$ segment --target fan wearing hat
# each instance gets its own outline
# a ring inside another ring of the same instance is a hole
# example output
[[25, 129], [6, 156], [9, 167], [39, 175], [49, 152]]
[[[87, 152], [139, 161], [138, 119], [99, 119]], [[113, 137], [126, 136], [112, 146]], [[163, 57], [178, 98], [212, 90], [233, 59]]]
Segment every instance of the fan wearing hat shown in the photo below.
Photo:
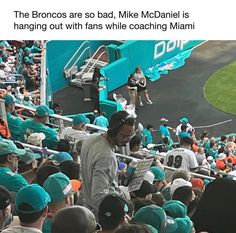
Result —
[[42, 158], [40, 154], [39, 153], [35, 153], [31, 150], [30, 149], [26, 149], [25, 148], [26, 152], [23, 156], [20, 156], [19, 161], [19, 167], [18, 172], [22, 174], [28, 182], [28, 183], [32, 183], [33, 179], [34, 181], [36, 177], [36, 172], [38, 165], [38, 160]]
[[59, 140], [59, 138], [58, 134], [56, 130], [46, 126], [46, 122], [48, 121], [48, 117], [50, 114], [54, 114], [53, 110], [49, 109], [46, 105], [41, 105], [39, 106], [38, 106], [35, 112], [35, 115], [33, 119], [28, 119], [23, 122], [21, 126], [21, 140], [22, 142], [26, 142], [29, 136], [33, 133], [42, 133], [45, 135], [45, 139], [42, 141], [43, 147], [46, 147], [50, 149], [56, 149], [57, 144]]
[[160, 135], [162, 140], [165, 138], [168, 138], [168, 141], [170, 145], [173, 145], [173, 140], [171, 138], [170, 131], [168, 130], [172, 130], [174, 131], [176, 130], [169, 126], [168, 125], [169, 120], [166, 118], [161, 118], [160, 120], [160, 124], [161, 124], [159, 128]]
[[43, 133], [32, 133], [32, 135], [31, 133], [27, 139], [27, 143], [33, 145], [40, 147], [42, 147], [42, 142], [45, 138], [45, 134]]
[[153, 166], [149, 168], [151, 169], [150, 170], [154, 175], [154, 179], [153, 183], [156, 187], [159, 192], [164, 186], [166, 182], [165, 181], [165, 173], [163, 169], [161, 167], [157, 166]]
[[25, 47], [23, 51], [23, 63], [29, 65], [34, 65], [34, 63], [31, 57], [30, 58], [31, 49], [29, 47]]
[[170, 187], [170, 194], [173, 200], [178, 200], [185, 204], [187, 207], [191, 201], [195, 198], [195, 196], [192, 189], [192, 183], [181, 178], [176, 178], [172, 183]]
[[125, 199], [117, 195], [113, 194], [108, 194], [110, 195], [105, 196], [101, 203], [100, 204], [98, 214], [98, 219], [104, 232], [114, 232], [120, 227], [124, 224], [126, 224], [128, 219], [126, 218], [129, 211], [129, 205]]
[[48, 204], [50, 201], [50, 197], [48, 193], [40, 186], [36, 184], [31, 184], [33, 185], [28, 185], [20, 189], [16, 196], [15, 204], [17, 213], [20, 221], [20, 225], [12, 226], [2, 231], [4, 233], [21, 232], [34, 233], [39, 232], [37, 233], [42, 232], [42, 227], [45, 219], [47, 215], [48, 208]]
[[135, 119], [131, 116], [124, 110], [113, 113], [110, 119], [108, 131], [103, 134], [94, 134], [89, 137], [84, 143], [82, 147], [80, 156], [81, 162], [81, 176], [83, 180], [83, 187], [82, 191], [85, 199], [85, 203], [97, 216], [99, 204], [102, 200], [106, 194], [115, 193], [120, 194], [121, 192], [118, 186], [118, 166], [115, 151], [115, 146], [121, 147], [126, 145], [135, 134]]
[[12, 212], [12, 205], [11, 207], [12, 201], [11, 195], [10, 193], [5, 187], [1, 186], [0, 187], [0, 232], [4, 226], [5, 227], [11, 223], [12, 217], [11, 210]]
[[23, 119], [19, 117], [17, 113], [15, 111], [15, 101], [13, 97], [14, 96], [9, 95], [5, 95], [3, 98], [4, 102], [5, 100], [5, 105], [7, 120], [8, 126], [11, 133], [11, 135], [14, 140], [18, 140], [20, 139], [21, 131], [21, 125], [23, 121]]
[[53, 174], [48, 177], [43, 184], [43, 188], [46, 190], [49, 195], [51, 199], [51, 201], [49, 204], [49, 212], [46, 220], [43, 226], [43, 232], [46, 233], [50, 233], [51, 231], [51, 224], [53, 216], [62, 208], [74, 205], [74, 201], [73, 192], [77, 192], [81, 185], [81, 182], [78, 180], [71, 180], [64, 174], [60, 172]]
[[[178, 168], [184, 169], [188, 171], [196, 171], [198, 168], [198, 163], [194, 152], [191, 150], [193, 142], [193, 139], [189, 137], [184, 137], [180, 139], [180, 144], [179, 148], [176, 148], [168, 152], [167, 153], [164, 159], [164, 165], [166, 165], [170, 167], [175, 167], [173, 168], [180, 169]], [[171, 176], [173, 172], [167, 170], [166, 173], [166, 178], [169, 182]]]
[[86, 124], [88, 124], [90, 122], [88, 118], [83, 114], [78, 114], [74, 116], [73, 119], [72, 127], [67, 127], [62, 130], [60, 137], [62, 139], [68, 139], [69, 141], [77, 143], [79, 141], [81, 141], [86, 139], [91, 135], [87, 132], [86, 131], [87, 127]]
[[216, 161], [216, 168], [221, 170], [225, 170], [227, 168], [227, 164], [226, 155], [225, 153], [221, 153], [218, 155], [218, 159]]
[[132, 192], [135, 194], [135, 198], [142, 199], [151, 200], [152, 198], [152, 194], [157, 193], [158, 190], [157, 187], [152, 184], [146, 180], [143, 180], [143, 181], [140, 188], [138, 188], [140, 189]]
[[3, 140], [1, 141], [0, 142], [0, 185], [4, 186], [6, 188], [11, 192], [15, 192], [19, 191], [19, 189], [27, 185], [28, 183], [25, 179], [24, 177], [17, 173], [16, 173], [18, 169], [18, 163], [19, 157], [24, 156], [26, 150], [22, 149], [18, 149], [15, 144], [11, 141], [9, 140]]
[[176, 128], [176, 135], [179, 139], [180, 141], [179, 135], [181, 132], [182, 131], [181, 128], [182, 125], [186, 125], [187, 126], [186, 128], [186, 132], [190, 133], [191, 138], [192, 137], [195, 137], [194, 131], [195, 133], [195, 131], [192, 125], [189, 123], [189, 119], [185, 117], [184, 117], [180, 119], [180, 123]]

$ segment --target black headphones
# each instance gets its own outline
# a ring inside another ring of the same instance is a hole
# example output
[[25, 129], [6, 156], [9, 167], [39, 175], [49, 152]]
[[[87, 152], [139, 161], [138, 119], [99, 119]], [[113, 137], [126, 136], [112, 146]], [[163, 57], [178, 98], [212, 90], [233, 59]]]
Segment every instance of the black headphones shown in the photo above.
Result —
[[119, 120], [118, 120], [119, 122], [112, 127], [108, 129], [107, 133], [109, 137], [115, 137], [120, 129], [126, 122], [128, 119], [135, 119], [130, 115], [128, 114], [126, 117], [122, 118]]

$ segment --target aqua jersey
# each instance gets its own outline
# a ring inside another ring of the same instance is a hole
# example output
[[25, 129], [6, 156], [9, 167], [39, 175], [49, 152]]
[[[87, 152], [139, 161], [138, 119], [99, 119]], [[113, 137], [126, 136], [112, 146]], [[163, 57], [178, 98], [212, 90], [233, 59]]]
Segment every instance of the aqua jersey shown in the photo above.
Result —
[[163, 137], [170, 137], [170, 133], [168, 127], [161, 125], [160, 124], [159, 130], [162, 138]]
[[17, 192], [23, 187], [27, 185], [28, 185], [28, 183], [25, 178], [21, 175], [13, 172], [8, 168], [4, 167], [0, 167], [0, 185], [5, 187], [6, 188], [11, 192]]
[[96, 117], [93, 123], [94, 124], [98, 126], [108, 128], [109, 122], [108, 124], [108, 119], [106, 117], [102, 116], [97, 116], [99, 117]]
[[168, 137], [169, 144], [172, 145], [173, 144], [173, 140], [171, 138], [168, 126], [166, 126], [160, 125], [159, 130], [162, 138], [166, 137], [167, 139]]
[[144, 129], [143, 132], [144, 138], [143, 145], [146, 146], [149, 144], [153, 143], [153, 140], [152, 135], [150, 130], [146, 129]]
[[49, 127], [41, 123], [36, 122], [32, 119], [28, 119], [22, 123], [21, 128], [21, 133], [22, 131], [21, 137], [21, 141], [24, 142], [26, 141], [30, 134], [35, 133], [43, 133], [45, 134], [45, 138], [43, 141], [43, 147], [46, 147], [50, 149], [56, 149], [58, 141], [59, 141], [59, 137], [56, 130]]
[[43, 224], [42, 232], [45, 233], [51, 233], [51, 231], [52, 219], [50, 218], [46, 218]]
[[23, 122], [23, 121], [19, 116], [15, 116], [13, 115], [9, 112], [8, 111], [6, 115], [7, 117], [7, 121], [9, 129], [11, 133], [12, 138], [17, 141], [20, 140], [21, 130], [21, 125]]

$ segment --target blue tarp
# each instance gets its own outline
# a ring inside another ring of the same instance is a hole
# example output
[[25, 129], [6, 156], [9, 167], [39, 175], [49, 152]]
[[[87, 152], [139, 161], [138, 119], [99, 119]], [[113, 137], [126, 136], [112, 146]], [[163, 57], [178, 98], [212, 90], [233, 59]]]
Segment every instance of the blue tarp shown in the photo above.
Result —
[[160, 79], [161, 75], [164, 74], [168, 74], [169, 70], [177, 69], [185, 64], [185, 59], [189, 57], [191, 55], [193, 48], [190, 49], [180, 53], [172, 58], [169, 59], [153, 67], [148, 68], [145, 72], [146, 77], [150, 79], [151, 81], [155, 81], [159, 79]]

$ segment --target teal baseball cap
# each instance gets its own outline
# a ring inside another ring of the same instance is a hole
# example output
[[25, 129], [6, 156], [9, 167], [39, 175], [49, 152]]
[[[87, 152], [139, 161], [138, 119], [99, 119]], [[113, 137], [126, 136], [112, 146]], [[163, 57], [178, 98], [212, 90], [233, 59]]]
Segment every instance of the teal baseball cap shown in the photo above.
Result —
[[169, 231], [169, 232], [173, 231], [177, 229], [177, 225], [174, 219], [167, 217], [167, 216], [163, 208], [160, 207], [155, 205], [150, 205], [143, 207], [138, 210], [133, 217], [136, 223], [139, 223], [151, 225], [153, 227], [159, 232], [161, 232], [165, 229]]
[[186, 117], [180, 119], [181, 124], [182, 123], [188, 123], [189, 122], [188, 118], [184, 118]]
[[35, 113], [36, 116], [41, 117], [46, 116], [50, 114], [54, 114], [54, 111], [48, 108], [49, 107], [45, 105], [41, 105], [37, 107]]
[[73, 119], [73, 124], [80, 124], [85, 123], [85, 124], [90, 122], [88, 118], [83, 114], [78, 114], [74, 116]]
[[[17, 192], [16, 197], [16, 208], [17, 212], [29, 214], [31, 213], [35, 213], [39, 212], [45, 208], [51, 200], [49, 195], [42, 187], [37, 184], [31, 184], [33, 185], [28, 185], [22, 188]], [[21, 204], [27, 204], [31, 206], [33, 208], [29, 210], [24, 208]]]
[[162, 206], [162, 207], [165, 211], [167, 215], [173, 218], [175, 218], [179, 217], [183, 218], [187, 216], [187, 208], [185, 204], [178, 200], [168, 200], [170, 201], [166, 201]]
[[149, 229], [152, 233], [158, 233], [157, 229], [152, 226], [148, 224], [146, 224]]
[[152, 168], [151, 166], [149, 170], [154, 174], [154, 177], [155, 175], [154, 181], [161, 181], [165, 180], [165, 173], [163, 169], [161, 167], [157, 166], [152, 166]]
[[15, 102], [14, 98], [10, 95], [5, 95], [3, 98], [3, 99], [5, 102], [5, 104], [10, 105], [10, 104], [14, 104]]
[[26, 52], [30, 52], [31, 51], [29, 47], [25, 47], [24, 50]]
[[14, 141], [8, 140], [4, 140], [0, 141], [0, 156], [3, 155], [12, 154], [16, 154], [21, 156], [25, 154], [25, 149], [18, 149], [16, 145], [12, 142]]
[[41, 155], [37, 153], [35, 153], [31, 150], [29, 149], [25, 149], [25, 151], [26, 151], [24, 155], [20, 156], [19, 161], [20, 163], [20, 161], [27, 165], [40, 158], [41, 158]]
[[167, 229], [169, 228], [164, 228], [163, 233], [191, 233], [193, 232], [193, 224], [189, 217], [187, 216], [184, 218], [175, 218], [176, 226], [177, 224], [177, 229], [173, 230]]
[[51, 198], [51, 202], [52, 202], [56, 203], [61, 201], [64, 199], [74, 191], [76, 191], [72, 183], [68, 177], [64, 174], [60, 172], [59, 172], [49, 176], [46, 180], [43, 185], [43, 187], [49, 194]]
[[64, 161], [69, 161], [67, 160], [73, 161], [73, 159], [71, 155], [69, 153], [65, 152], [60, 152], [56, 154], [55, 154], [52, 156], [50, 156], [50, 159], [57, 161], [59, 163], [63, 162]]

